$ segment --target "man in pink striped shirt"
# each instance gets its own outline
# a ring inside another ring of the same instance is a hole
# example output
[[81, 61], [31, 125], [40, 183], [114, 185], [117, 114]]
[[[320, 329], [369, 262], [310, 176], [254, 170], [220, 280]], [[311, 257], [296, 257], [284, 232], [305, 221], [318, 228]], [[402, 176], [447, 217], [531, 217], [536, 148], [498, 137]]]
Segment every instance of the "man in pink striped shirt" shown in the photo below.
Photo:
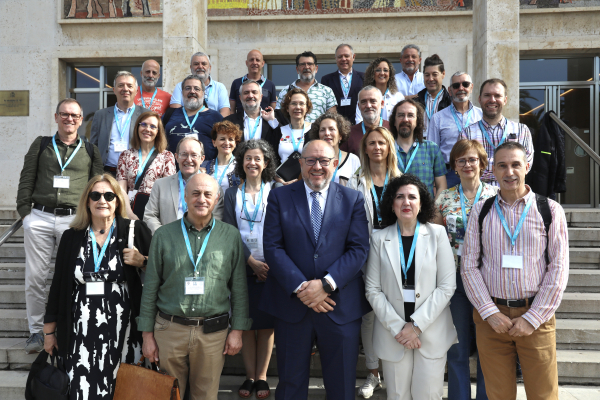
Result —
[[485, 378], [487, 395], [490, 400], [516, 400], [516, 357], [519, 356], [528, 400], [537, 399], [558, 399], [558, 380], [556, 356], [555, 321], [554, 314], [560, 303], [568, 280], [569, 255], [567, 225], [564, 211], [558, 203], [548, 200], [552, 222], [547, 233], [535, 195], [525, 183], [525, 177], [531, 165], [527, 162], [525, 148], [517, 142], [505, 142], [495, 150], [493, 171], [501, 190], [484, 218], [480, 238], [479, 217], [485, 202], [480, 202], [473, 206], [465, 236], [461, 272], [466, 293], [474, 307], [474, 317], [480, 361]]

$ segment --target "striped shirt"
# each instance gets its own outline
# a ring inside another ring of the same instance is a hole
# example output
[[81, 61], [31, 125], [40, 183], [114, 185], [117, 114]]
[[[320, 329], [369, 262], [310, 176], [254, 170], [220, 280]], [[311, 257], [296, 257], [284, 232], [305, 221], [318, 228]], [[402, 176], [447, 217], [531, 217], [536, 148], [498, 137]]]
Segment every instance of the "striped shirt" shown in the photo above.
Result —
[[506, 131], [507, 135], [506, 141], [515, 141], [523, 145], [526, 151], [526, 158], [531, 167], [533, 160], [533, 149], [532, 137], [529, 129], [526, 125], [508, 120], [504, 116], [498, 125], [492, 126], [482, 119], [481, 121], [486, 129], [491, 140], [494, 146], [490, 145], [481, 131], [478, 121], [465, 128], [461, 134], [461, 139], [475, 140], [481, 143], [486, 151], [488, 156], [488, 166], [481, 177], [481, 181], [497, 186], [498, 184], [492, 171], [494, 152], [499, 143], [502, 139], [505, 125], [508, 124]]
[[[528, 194], [516, 201], [511, 205], [504, 201], [499, 193], [499, 204], [508, 225], [513, 233], [527, 202], [533, 197], [533, 201], [515, 245], [514, 255], [523, 255], [523, 269], [502, 268], [502, 254], [511, 255], [511, 241], [503, 228], [495, 206], [490, 209], [483, 222], [483, 250], [482, 267], [479, 268], [480, 241], [478, 229], [478, 218], [485, 201], [480, 201], [472, 208], [465, 238], [462, 261], [461, 274], [467, 296], [484, 320], [499, 310], [491, 298], [512, 299], [524, 299], [536, 296], [532, 306], [523, 316], [535, 329], [552, 317], [559, 305], [568, 280], [569, 258], [569, 249], [567, 225], [564, 211], [560, 205], [552, 200], [548, 200], [552, 216], [552, 222], [547, 236], [542, 217], [538, 211], [534, 192], [527, 186]], [[550, 241], [547, 248], [550, 264], [546, 264], [545, 253], [548, 236]]]

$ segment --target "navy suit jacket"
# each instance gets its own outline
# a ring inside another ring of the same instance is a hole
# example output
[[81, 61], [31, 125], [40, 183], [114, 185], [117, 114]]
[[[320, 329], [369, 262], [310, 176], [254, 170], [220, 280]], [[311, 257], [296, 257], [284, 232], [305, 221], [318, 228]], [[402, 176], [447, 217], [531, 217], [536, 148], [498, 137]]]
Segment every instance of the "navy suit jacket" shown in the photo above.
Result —
[[335, 183], [330, 183], [319, 239], [315, 242], [304, 182], [300, 181], [293, 184], [270, 191], [264, 225], [263, 244], [265, 259], [269, 269], [269, 276], [265, 284], [260, 304], [260, 309], [288, 323], [297, 323], [309, 312], [313, 312], [299, 300], [294, 292], [304, 281], [323, 278], [330, 273], [338, 288], [330, 296], [336, 303], [334, 310], [325, 314], [338, 324], [345, 324], [356, 320], [371, 310], [365, 296], [365, 289], [361, 268], [365, 264], [369, 249], [369, 234], [363, 194]]
[[355, 124], [356, 110], [358, 99], [358, 92], [363, 88], [364, 73], [353, 69], [352, 80], [349, 93], [349, 97], [351, 98], [351, 102], [350, 106], [341, 106], [341, 99], [344, 98], [338, 70], [332, 73], [325, 75], [321, 78], [321, 83], [329, 87], [333, 90], [337, 103], [337, 112], [347, 118], [352, 126]]

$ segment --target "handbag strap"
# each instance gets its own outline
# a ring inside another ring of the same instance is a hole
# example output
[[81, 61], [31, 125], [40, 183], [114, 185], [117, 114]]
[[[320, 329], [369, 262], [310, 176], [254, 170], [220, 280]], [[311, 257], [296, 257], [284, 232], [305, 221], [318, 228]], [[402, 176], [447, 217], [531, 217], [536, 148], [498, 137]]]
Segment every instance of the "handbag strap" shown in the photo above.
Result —
[[[160, 364], [158, 360], [153, 364], [156, 364], [158, 371], [159, 372], [163, 375], [167, 373], [160, 370]], [[146, 358], [144, 357], [146, 356], [142, 355], [139, 361], [136, 365], [137, 366], [142, 366], [142, 364]]]
[[139, 188], [150, 166], [157, 155], [157, 151], [154, 151], [150, 156], [149, 160], [147, 161], [144, 169], [142, 174], [135, 184], [134, 190], [139, 190]]
[[[134, 239], [135, 235], [134, 231], [135, 227], [135, 222], [134, 220], [130, 220], [129, 230], [128, 241], [128, 247], [129, 249], [133, 249], [134, 247]], [[142, 355], [142, 359], [139, 361], [142, 362], [144, 358]]]

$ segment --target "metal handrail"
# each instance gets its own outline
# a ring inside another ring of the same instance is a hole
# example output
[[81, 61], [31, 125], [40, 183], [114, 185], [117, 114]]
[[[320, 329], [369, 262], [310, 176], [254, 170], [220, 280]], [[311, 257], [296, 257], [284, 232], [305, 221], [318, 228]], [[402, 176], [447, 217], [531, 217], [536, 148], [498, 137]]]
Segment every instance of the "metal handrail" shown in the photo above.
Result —
[[575, 141], [590, 157], [593, 160], [600, 166], [600, 156], [596, 153], [567, 125], [553, 112], [548, 113], [552, 119]]
[[23, 224], [23, 223], [22, 219], [17, 219], [11, 226], [0, 238], [0, 246], [2, 246], [13, 234], [17, 232], [18, 228], [19, 230]]

